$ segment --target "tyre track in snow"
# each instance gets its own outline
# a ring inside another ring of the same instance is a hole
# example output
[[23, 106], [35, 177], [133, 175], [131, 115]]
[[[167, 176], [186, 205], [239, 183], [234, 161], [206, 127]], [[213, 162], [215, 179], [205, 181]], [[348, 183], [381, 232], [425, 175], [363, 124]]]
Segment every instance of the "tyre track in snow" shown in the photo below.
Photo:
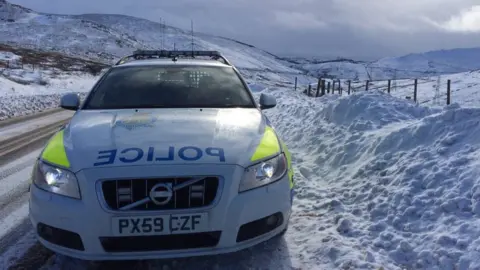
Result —
[[[0, 167], [0, 269], [37, 269], [42, 266], [47, 258], [32, 256], [28, 252], [32, 247], [36, 249], [36, 254], [45, 254], [44, 248], [36, 246], [36, 240], [30, 220], [28, 218], [28, 190], [31, 173], [35, 159], [40, 154], [40, 149], [37, 149], [31, 153]], [[37, 260], [36, 264], [32, 259]]]
[[45, 143], [61, 125], [67, 122], [72, 113], [55, 109], [39, 115], [15, 119], [0, 123], [0, 269], [39, 269], [53, 253], [39, 245], [28, 217], [28, 206], [29, 187], [31, 179], [31, 174], [35, 160], [39, 156], [41, 148]]

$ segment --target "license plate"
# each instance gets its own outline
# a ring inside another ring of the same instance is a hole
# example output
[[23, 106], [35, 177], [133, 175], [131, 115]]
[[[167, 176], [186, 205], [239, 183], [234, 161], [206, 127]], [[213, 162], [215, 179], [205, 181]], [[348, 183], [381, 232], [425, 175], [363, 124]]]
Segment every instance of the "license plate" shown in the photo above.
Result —
[[200, 213], [196, 214], [186, 214], [166, 215], [144, 216], [120, 217], [114, 217], [112, 221], [112, 231], [115, 236], [130, 236], [153, 235], [178, 234], [201, 232], [208, 231], [208, 217], [207, 213]]

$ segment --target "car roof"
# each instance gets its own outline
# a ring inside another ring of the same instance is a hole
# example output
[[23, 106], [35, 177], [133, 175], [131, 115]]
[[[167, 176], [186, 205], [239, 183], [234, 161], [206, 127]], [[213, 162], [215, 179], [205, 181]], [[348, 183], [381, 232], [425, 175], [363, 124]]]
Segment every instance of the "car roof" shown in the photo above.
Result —
[[186, 66], [205, 66], [228, 67], [232, 67], [216, 60], [195, 59], [189, 58], [177, 58], [175, 62], [171, 59], [165, 58], [153, 59], [140, 59], [129, 61], [125, 63], [114, 66], [114, 68], [118, 67], [139, 66], [179, 66], [177, 65]]

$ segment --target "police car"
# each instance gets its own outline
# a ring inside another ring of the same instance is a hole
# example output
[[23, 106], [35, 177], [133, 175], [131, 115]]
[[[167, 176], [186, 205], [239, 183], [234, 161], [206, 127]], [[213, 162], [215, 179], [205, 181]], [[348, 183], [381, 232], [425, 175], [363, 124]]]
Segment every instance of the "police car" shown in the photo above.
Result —
[[87, 260], [127, 260], [183, 257], [234, 252], [263, 242], [286, 231], [291, 212], [294, 184], [291, 156], [286, 146], [262, 111], [276, 106], [275, 98], [262, 93], [257, 104], [248, 86], [238, 71], [226, 58], [216, 51], [154, 51], [142, 50], [123, 58], [102, 75], [82, 102], [76, 94], [66, 94], [61, 99], [61, 108], [75, 111], [73, 118], [51, 138], [42, 151], [33, 169], [29, 203], [29, 215], [40, 242], [49, 249], [60, 254]]

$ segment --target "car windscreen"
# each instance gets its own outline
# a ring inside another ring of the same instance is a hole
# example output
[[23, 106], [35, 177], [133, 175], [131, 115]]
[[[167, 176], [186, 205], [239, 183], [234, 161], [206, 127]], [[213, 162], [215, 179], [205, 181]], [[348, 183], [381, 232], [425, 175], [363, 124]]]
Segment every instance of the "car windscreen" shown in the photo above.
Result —
[[111, 109], [134, 108], [187, 108], [191, 107], [212, 108], [232, 108], [237, 107], [254, 108], [255, 104], [250, 93], [246, 88], [233, 68], [229, 67], [207, 66], [130, 66], [114, 68], [104, 76], [87, 98], [83, 109]]

